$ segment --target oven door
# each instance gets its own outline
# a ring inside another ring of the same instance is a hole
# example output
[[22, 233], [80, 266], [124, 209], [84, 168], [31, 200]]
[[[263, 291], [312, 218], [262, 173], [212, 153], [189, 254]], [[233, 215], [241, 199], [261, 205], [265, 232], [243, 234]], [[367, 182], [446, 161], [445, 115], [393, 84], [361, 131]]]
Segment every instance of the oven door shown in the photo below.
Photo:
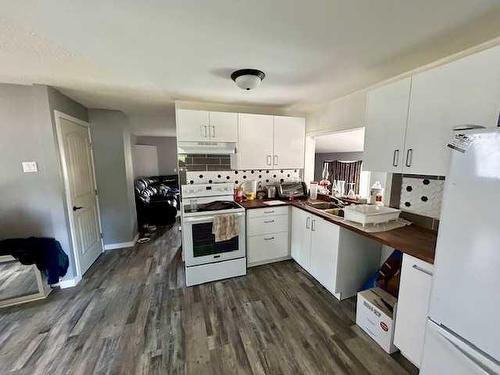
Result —
[[227, 241], [219, 242], [215, 242], [215, 237], [212, 233], [213, 222], [215, 214], [209, 214], [206, 216], [184, 217], [182, 234], [183, 240], [183, 246], [186, 265], [190, 266], [218, 262], [226, 260], [244, 257], [246, 255], [245, 246], [245, 212], [240, 212], [232, 214], [238, 217], [240, 228], [239, 235]]

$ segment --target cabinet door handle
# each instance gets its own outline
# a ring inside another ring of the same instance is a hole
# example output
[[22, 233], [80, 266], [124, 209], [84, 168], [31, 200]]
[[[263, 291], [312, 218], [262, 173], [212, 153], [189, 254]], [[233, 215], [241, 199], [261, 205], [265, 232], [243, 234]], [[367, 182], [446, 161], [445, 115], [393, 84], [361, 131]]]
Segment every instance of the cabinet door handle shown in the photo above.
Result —
[[274, 165], [278, 165], [278, 155], [274, 155], [273, 162]]
[[306, 229], [310, 229], [310, 225], [311, 217], [307, 217], [306, 220]]
[[317, 220], [313, 219], [311, 225], [311, 231], [315, 231], [315, 221]]
[[406, 167], [411, 167], [412, 162], [413, 150], [412, 148], [411, 148], [407, 150], [406, 161]]
[[269, 241], [269, 240], [273, 240], [276, 238], [274, 237], [266, 237], [268, 238], [264, 238], [264, 240]]
[[271, 166], [272, 164], [272, 157], [271, 155], [267, 155], [266, 161], [266, 165]]
[[399, 149], [395, 149], [397, 150], [394, 150], [393, 157], [393, 166], [396, 167], [398, 166], [399, 156]]
[[204, 128], [204, 137], [207, 138], [208, 136], [207, 125], [205, 125]]
[[274, 223], [274, 220], [267, 220], [269, 221], [264, 221], [264, 223]]
[[213, 133], [212, 131], [211, 137], [214, 138], [215, 138], [216, 134], [215, 130], [215, 126], [211, 126]]
[[423, 268], [418, 266], [418, 265], [415, 264], [411, 267], [413, 268], [428, 275], [432, 277], [433, 276], [433, 272], [427, 270]]

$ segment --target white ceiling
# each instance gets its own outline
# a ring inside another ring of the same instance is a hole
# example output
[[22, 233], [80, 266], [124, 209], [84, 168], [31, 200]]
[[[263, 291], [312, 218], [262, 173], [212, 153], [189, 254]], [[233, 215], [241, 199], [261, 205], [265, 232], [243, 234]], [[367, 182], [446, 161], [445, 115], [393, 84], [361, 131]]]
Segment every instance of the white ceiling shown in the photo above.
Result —
[[353, 130], [337, 132], [330, 134], [315, 137], [315, 153], [359, 152], [364, 151], [364, 138], [365, 128], [358, 128]]
[[[53, 85], [89, 107], [121, 109], [127, 112], [162, 110], [176, 99], [276, 106], [309, 105], [335, 98], [500, 35], [500, 1], [496, 0], [307, 0], [237, 0], [185, 1], [161, 0], [144, 1], [130, 0], [15, 1], [0, 0], [0, 82], [27, 84], [36, 83]], [[233, 70], [247, 67], [262, 69], [268, 74], [259, 90], [245, 92], [237, 88], [228, 77]]]

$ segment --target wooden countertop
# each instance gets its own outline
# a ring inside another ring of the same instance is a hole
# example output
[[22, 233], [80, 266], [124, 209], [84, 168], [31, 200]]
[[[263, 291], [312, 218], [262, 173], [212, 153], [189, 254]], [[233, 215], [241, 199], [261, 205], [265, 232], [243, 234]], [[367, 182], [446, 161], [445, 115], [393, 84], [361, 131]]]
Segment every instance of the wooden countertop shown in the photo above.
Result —
[[268, 199], [270, 200], [264, 199], [266, 200], [258, 200], [246, 201], [239, 203], [240, 205], [246, 209], [268, 208], [273, 207], [282, 206], [291, 204], [291, 202], [287, 201], [283, 201], [279, 200], [283, 203], [282, 204], [276, 205], [267, 205], [263, 202], [270, 201], [277, 201], [280, 199]]
[[[414, 224], [404, 227], [388, 231], [373, 233], [368, 233], [351, 226], [346, 222], [339, 220], [320, 210], [307, 205], [305, 200], [297, 200], [293, 202], [283, 201], [283, 205], [291, 205], [309, 212], [323, 218], [328, 221], [350, 230], [381, 243], [396, 249], [427, 262], [432, 264], [434, 261], [437, 236], [437, 232], [424, 228]], [[265, 200], [254, 200], [240, 203], [245, 209], [267, 208], [274, 207], [264, 204]]]

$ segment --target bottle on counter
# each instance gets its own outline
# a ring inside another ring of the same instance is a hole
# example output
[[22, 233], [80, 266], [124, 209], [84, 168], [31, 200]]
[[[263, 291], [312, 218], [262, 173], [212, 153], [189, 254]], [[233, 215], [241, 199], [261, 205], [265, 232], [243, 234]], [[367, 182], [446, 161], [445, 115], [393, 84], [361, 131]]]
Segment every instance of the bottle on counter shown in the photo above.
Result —
[[376, 181], [373, 185], [370, 190], [370, 199], [369, 204], [374, 204], [379, 206], [383, 206], [383, 196], [384, 190], [381, 185], [380, 181]]

